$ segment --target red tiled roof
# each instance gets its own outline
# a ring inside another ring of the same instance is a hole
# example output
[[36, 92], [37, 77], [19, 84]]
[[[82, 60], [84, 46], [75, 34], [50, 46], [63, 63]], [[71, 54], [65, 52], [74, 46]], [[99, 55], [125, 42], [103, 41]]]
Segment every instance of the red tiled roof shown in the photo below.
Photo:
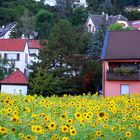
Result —
[[4, 79], [0, 81], [1, 84], [18, 84], [16, 85], [20, 84], [19, 85], [23, 84], [27, 85], [28, 83], [27, 77], [19, 70], [18, 70], [14, 72], [10, 75]]
[[38, 49], [42, 48], [42, 47], [39, 42], [39, 40], [28, 40], [29, 49]]
[[24, 51], [26, 42], [26, 39], [0, 39], [0, 51]]

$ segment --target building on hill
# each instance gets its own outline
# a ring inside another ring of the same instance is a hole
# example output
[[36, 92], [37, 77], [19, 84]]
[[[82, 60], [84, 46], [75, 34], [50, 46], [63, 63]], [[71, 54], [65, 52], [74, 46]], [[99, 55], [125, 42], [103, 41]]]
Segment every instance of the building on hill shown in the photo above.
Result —
[[107, 31], [105, 37], [104, 44], [101, 57], [102, 61], [102, 78], [103, 94], [105, 97], [110, 96], [115, 96], [127, 94], [131, 94], [140, 93], [140, 31], [136, 30], [133, 30], [129, 31], [110, 31], [112, 32]]
[[10, 38], [10, 34], [12, 30], [16, 25], [16, 23], [14, 22], [12, 23], [11, 23], [5, 26], [4, 25], [1, 27], [0, 28], [0, 38], [6, 39]]
[[17, 70], [10, 75], [4, 79], [0, 81], [1, 89], [1, 93], [5, 93], [16, 94], [21, 94], [26, 95], [27, 93], [28, 80], [26, 76], [19, 70]]
[[31, 66], [32, 62], [38, 62], [39, 51], [43, 46], [40, 45], [39, 40], [29, 40], [27, 41], [29, 50], [30, 61], [29, 63]]
[[107, 27], [108, 27], [113, 24], [116, 23], [118, 23], [125, 27], [128, 27], [129, 25], [127, 18], [123, 17], [125, 16], [120, 15], [112, 16], [113, 15], [109, 16], [109, 15], [104, 13], [103, 11], [102, 14], [103, 15], [90, 14], [88, 17], [86, 24], [86, 28], [88, 32], [94, 33], [100, 29], [101, 25], [103, 25], [103, 24]]
[[[17, 68], [21, 71], [26, 75], [28, 75], [29, 69], [29, 65], [32, 65], [32, 61], [37, 62], [38, 60], [39, 50], [42, 46], [40, 45], [38, 40], [34, 40], [20, 39], [0, 39], [0, 53], [1, 57], [6, 59], [10, 61], [8, 62], [14, 63], [14, 66], [16, 70]], [[9, 67], [5, 66], [5, 70], [9, 69], [7, 68]]]

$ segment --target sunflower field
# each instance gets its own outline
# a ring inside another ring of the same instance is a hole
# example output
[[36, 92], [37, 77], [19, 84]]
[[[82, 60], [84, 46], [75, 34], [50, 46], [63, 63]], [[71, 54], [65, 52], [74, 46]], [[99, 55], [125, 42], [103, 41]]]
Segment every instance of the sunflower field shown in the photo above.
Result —
[[65, 95], [61, 97], [54, 96], [45, 98], [41, 96], [28, 96], [18, 95], [2, 94], [1, 92], [0, 97], [0, 140], [63, 140], [124, 140], [128, 140], [126, 139], [135, 140], [140, 140], [140, 94], [120, 96], [116, 97], [109, 97], [105, 98], [101, 96], [93, 95], [89, 94], [87, 95], [75, 96]]

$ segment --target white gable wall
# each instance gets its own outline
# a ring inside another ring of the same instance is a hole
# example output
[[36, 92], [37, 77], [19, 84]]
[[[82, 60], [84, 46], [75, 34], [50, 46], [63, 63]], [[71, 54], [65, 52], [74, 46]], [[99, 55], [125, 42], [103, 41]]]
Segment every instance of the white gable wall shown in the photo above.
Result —
[[1, 85], [1, 93], [5, 93], [14, 94], [20, 94], [20, 93], [24, 95], [28, 94], [27, 93], [27, 85]]
[[[32, 60], [34, 62], [38, 62], [39, 61], [37, 57], [38, 57], [39, 53], [39, 49], [29, 49], [30, 57], [30, 58], [29, 62], [30, 60], [29, 65], [32, 65]], [[31, 54], [33, 54], [37, 55], [35, 56]]]
[[87, 22], [87, 26], [86, 24], [88, 32], [94, 32], [92, 33], [96, 32], [96, 29], [94, 24], [91, 19], [90, 17]]

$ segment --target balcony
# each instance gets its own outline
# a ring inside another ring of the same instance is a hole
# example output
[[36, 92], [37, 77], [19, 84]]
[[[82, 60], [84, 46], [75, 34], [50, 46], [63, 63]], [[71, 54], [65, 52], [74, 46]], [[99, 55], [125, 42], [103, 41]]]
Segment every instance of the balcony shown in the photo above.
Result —
[[137, 71], [130, 74], [131, 75], [118, 74], [112, 71], [107, 71], [106, 79], [110, 81], [128, 81], [126, 80], [133, 81], [140, 81], [140, 71]]

